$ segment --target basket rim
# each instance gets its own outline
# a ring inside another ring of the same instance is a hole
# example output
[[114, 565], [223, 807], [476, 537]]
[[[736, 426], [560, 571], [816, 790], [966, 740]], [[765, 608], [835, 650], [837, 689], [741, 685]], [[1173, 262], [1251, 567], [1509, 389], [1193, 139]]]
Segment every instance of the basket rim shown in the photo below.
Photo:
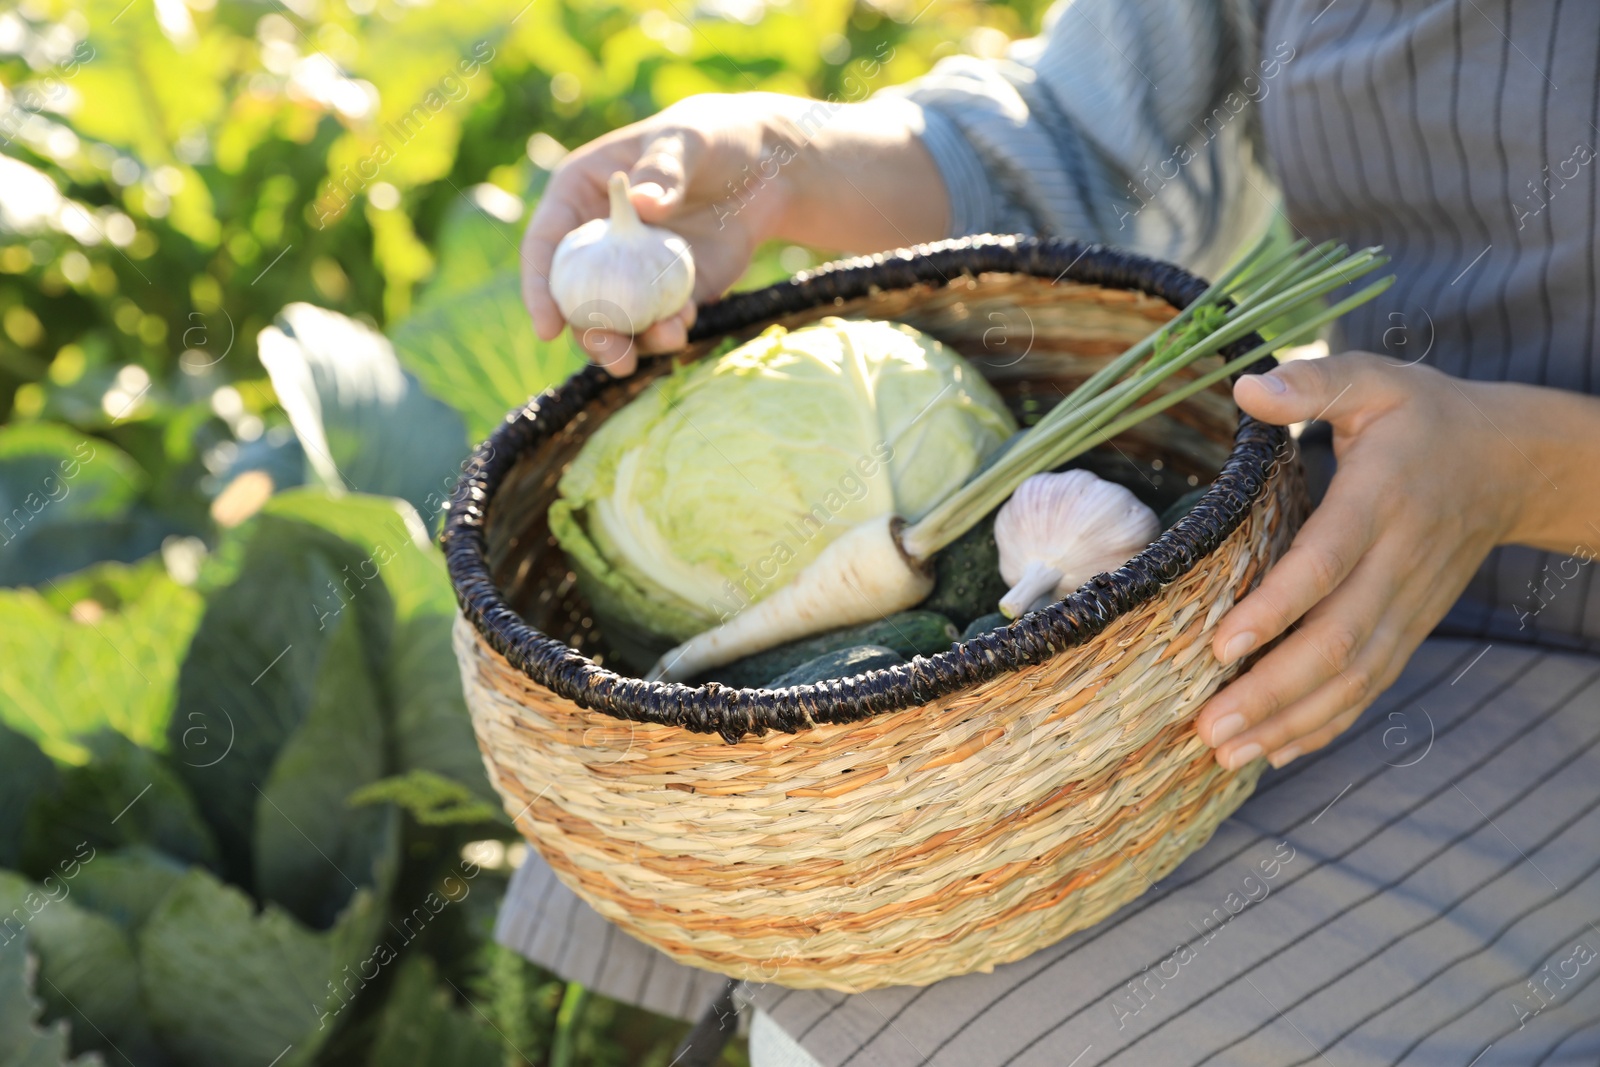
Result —
[[[647, 681], [618, 674], [527, 624], [496, 589], [487, 559], [485, 529], [493, 496], [518, 459], [547, 436], [565, 426], [604, 390], [621, 384], [602, 368], [591, 364], [514, 411], [470, 454], [452, 494], [450, 511], [440, 537], [459, 608], [480, 637], [524, 676], [575, 704], [619, 719], [721, 734], [729, 743], [772, 729], [794, 734], [820, 724], [850, 723], [919, 705], [1038, 663], [1088, 641], [1189, 572], [1240, 526], [1265, 491], [1289, 432], [1242, 413], [1231, 454], [1207, 492], [1189, 514], [1116, 571], [1096, 576], [1060, 601], [936, 654], [856, 676], [776, 690], [740, 689], [713, 682], [697, 685]], [[719, 337], [790, 315], [888, 290], [934, 285], [988, 273], [1019, 274], [1144, 293], [1181, 309], [1200, 295], [1208, 284], [1180, 267], [1113, 247], [1056, 238], [984, 235], [950, 240], [830, 263], [762, 289], [737, 293], [701, 305], [690, 341]], [[1262, 343], [1253, 333], [1222, 350], [1231, 359]], [[1269, 354], [1242, 373], [1263, 373], [1278, 362]]]

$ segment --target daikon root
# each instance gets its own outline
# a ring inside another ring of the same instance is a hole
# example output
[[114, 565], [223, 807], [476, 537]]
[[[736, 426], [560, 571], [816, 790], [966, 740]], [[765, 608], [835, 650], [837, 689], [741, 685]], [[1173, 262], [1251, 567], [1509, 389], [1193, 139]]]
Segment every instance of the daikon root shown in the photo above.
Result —
[[801, 637], [877, 619], [914, 606], [932, 593], [933, 576], [901, 549], [895, 516], [885, 515], [857, 525], [837, 538], [784, 586], [715, 627], [701, 633], [664, 654], [647, 676], [647, 680], [682, 681], [714, 667]]

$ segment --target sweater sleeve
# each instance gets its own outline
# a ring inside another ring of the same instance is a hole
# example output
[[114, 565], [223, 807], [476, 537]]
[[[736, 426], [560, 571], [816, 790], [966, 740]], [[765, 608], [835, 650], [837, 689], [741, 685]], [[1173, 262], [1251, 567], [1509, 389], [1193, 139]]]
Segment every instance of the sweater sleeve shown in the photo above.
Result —
[[884, 93], [904, 98], [921, 111], [919, 135], [941, 171], [951, 204], [950, 236], [990, 232], [1074, 237], [1128, 247], [1213, 274], [1240, 243], [1260, 231], [1277, 205], [1276, 187], [1257, 162], [1258, 108], [1293, 51], [1260, 47], [1253, 0], [1060, 0], [1047, 16], [1042, 36], [1014, 43], [1002, 60], [948, 57], [922, 78]]

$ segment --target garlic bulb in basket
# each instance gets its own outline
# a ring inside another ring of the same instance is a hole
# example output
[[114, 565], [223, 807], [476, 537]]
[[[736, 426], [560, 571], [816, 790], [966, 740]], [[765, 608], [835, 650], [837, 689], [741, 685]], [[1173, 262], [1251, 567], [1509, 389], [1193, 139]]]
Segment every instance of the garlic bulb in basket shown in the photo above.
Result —
[[1118, 569], [1162, 532], [1157, 515], [1127, 489], [1080, 469], [1065, 472], [1039, 474], [1025, 479], [996, 515], [995, 531], [1001, 575], [1013, 587], [1000, 602], [1000, 610], [1011, 619], [1070, 593], [1097, 574]]
[[641, 333], [651, 325], [678, 312], [691, 297], [696, 273], [687, 243], [672, 231], [643, 223], [629, 199], [630, 187], [626, 175], [617, 171], [609, 180], [610, 218], [592, 220], [566, 234], [554, 252], [549, 279], [550, 294], [566, 319], [578, 329], [598, 328], [628, 335]]

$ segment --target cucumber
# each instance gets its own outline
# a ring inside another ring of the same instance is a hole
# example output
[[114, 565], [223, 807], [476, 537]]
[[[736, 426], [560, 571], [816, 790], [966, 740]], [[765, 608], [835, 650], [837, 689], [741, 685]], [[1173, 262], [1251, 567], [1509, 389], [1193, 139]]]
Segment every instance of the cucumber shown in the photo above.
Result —
[[924, 610], [937, 612], [948, 617], [960, 628], [979, 616], [992, 612], [1009, 587], [1001, 576], [992, 514], [934, 556], [935, 590], [918, 606]]
[[914, 610], [889, 616], [884, 619], [803, 639], [746, 657], [733, 663], [711, 670], [704, 679], [738, 687], [755, 688], [825, 654], [864, 645], [887, 647], [906, 659], [918, 655], [944, 651], [959, 638], [959, 631], [947, 617], [930, 611]]
[[874, 645], [862, 645], [824, 654], [802, 664], [764, 684], [761, 688], [771, 690], [850, 677], [906, 662], [904, 657], [892, 649]]
[[1207, 484], [1192, 490], [1181, 497], [1160, 513], [1159, 520], [1163, 530], [1169, 529], [1189, 513], [1211, 487]]
[[978, 617], [971, 621], [961, 635], [961, 641], [965, 642], [979, 635], [1009, 624], [1011, 620], [1001, 613], [995, 612]]

